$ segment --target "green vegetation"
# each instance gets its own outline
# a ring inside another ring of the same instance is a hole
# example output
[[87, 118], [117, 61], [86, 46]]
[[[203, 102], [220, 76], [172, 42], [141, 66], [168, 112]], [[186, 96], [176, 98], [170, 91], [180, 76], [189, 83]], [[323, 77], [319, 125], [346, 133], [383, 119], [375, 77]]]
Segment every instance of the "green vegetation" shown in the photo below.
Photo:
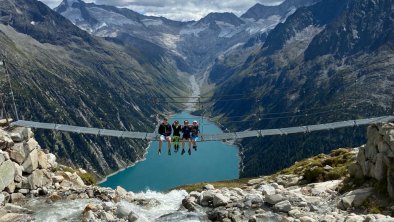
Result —
[[97, 180], [95, 176], [92, 174], [88, 172], [87, 173], [79, 174], [78, 174], [81, 178], [85, 184], [86, 185], [95, 185], [97, 184]]
[[[241, 179], [215, 182], [209, 183], [210, 185], [211, 184], [216, 188], [241, 188], [245, 186], [248, 182], [250, 180], [254, 178], [243, 178]], [[207, 185], [208, 183], [196, 183], [198, 184], [194, 184], [179, 186], [172, 189], [183, 189], [187, 191], [187, 192], [196, 191], [202, 191], [204, 186]]]
[[[341, 148], [342, 149], [333, 150], [329, 155], [323, 154], [297, 162], [292, 166], [288, 168], [281, 171], [274, 175], [280, 175], [284, 174], [287, 175], [292, 174], [302, 176], [308, 183], [315, 182], [319, 182], [338, 179], [345, 178], [348, 173], [348, 168], [353, 161], [355, 155], [351, 149], [347, 149]], [[324, 168], [327, 167], [327, 169]]]

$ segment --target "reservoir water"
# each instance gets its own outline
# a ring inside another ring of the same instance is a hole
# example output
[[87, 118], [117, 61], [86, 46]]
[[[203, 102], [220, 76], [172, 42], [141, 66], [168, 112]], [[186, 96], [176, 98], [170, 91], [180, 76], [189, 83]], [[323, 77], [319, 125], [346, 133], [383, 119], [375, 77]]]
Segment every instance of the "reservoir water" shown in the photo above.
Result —
[[[198, 143], [198, 147], [197, 151], [192, 150], [192, 154], [188, 156], [188, 152], [181, 156], [181, 151], [175, 153], [173, 147], [171, 156], [167, 156], [167, 143], [163, 144], [162, 152], [161, 156], [157, 154], [158, 142], [155, 141], [150, 143], [146, 159], [127, 169], [107, 178], [105, 182], [101, 183], [100, 186], [107, 187], [116, 188], [116, 186], [123, 186], [127, 191], [139, 192], [148, 190], [159, 191], [165, 191], [176, 186], [201, 182], [208, 182], [235, 179], [239, 178], [239, 163], [238, 148], [235, 146], [216, 141]], [[181, 124], [186, 118], [190, 122], [194, 120], [199, 121], [201, 134], [215, 134], [223, 132], [218, 126], [200, 117], [193, 116], [188, 113], [181, 113], [171, 117], [170, 123], [177, 119]], [[185, 148], [187, 152], [187, 142]]]

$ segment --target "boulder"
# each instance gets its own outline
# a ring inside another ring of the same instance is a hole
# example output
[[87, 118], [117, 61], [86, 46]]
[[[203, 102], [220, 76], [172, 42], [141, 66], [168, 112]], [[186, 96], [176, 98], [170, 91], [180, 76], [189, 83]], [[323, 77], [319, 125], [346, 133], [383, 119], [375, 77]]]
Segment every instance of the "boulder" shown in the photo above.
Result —
[[115, 221], [115, 217], [111, 214], [106, 212], [102, 212], [101, 215], [102, 216], [100, 216], [103, 221], [109, 221], [107, 222]]
[[17, 143], [20, 142], [27, 140], [25, 141], [27, 141], [29, 137], [29, 132], [27, 128], [23, 127], [17, 127], [12, 130], [10, 135], [12, 140]]
[[0, 129], [0, 149], [4, 150], [13, 146], [14, 144], [13, 140], [11, 138], [4, 130]]
[[271, 185], [270, 184], [266, 185], [261, 185], [258, 189], [258, 191], [261, 191], [263, 195], [274, 195], [276, 193], [276, 189]]
[[43, 170], [35, 170], [28, 178], [28, 182], [30, 186], [30, 189], [34, 189], [41, 188], [44, 186], [51, 185], [52, 183], [51, 177], [47, 171]]
[[209, 184], [207, 184], [202, 188], [205, 190], [214, 190], [215, 189], [213, 185]]
[[54, 154], [50, 153], [46, 155], [48, 156], [47, 157], [48, 163], [50, 168], [56, 168], [57, 166], [56, 160], [56, 156]]
[[131, 211], [128, 216], [127, 219], [128, 217], [128, 222], [134, 222], [138, 221], [139, 217], [137, 214], [132, 211]]
[[0, 165], [7, 160], [7, 157], [10, 157], [6, 155], [9, 153], [3, 152], [1, 149], [0, 151]]
[[13, 194], [16, 188], [16, 185], [14, 181], [12, 181], [5, 189], [5, 191], [11, 194], [12, 192]]
[[32, 221], [32, 219], [30, 215], [24, 214], [12, 213], [8, 213], [0, 217], [0, 221], [3, 222], [20, 221]]
[[283, 200], [285, 201], [282, 201], [274, 205], [274, 209], [281, 212], [287, 213], [292, 209], [292, 205], [291, 204], [288, 200]]
[[38, 153], [37, 149], [33, 149], [28, 155], [22, 165], [24, 169], [23, 172], [30, 174], [35, 170], [38, 168]]
[[376, 161], [373, 170], [373, 175], [372, 175], [375, 179], [380, 180], [385, 179], [386, 177], [387, 172], [387, 168], [385, 164], [384, 163], [384, 154], [380, 153], [379, 152], [376, 156]]
[[363, 171], [359, 163], [354, 163], [350, 165], [348, 169], [350, 176], [354, 178], [360, 179], [364, 177]]
[[226, 206], [230, 201], [230, 199], [222, 194], [220, 193], [218, 193], [213, 195], [213, 205], [215, 208], [221, 206]]
[[0, 191], [1, 191], [8, 186], [13, 182], [14, 182], [15, 172], [15, 168], [14, 164], [11, 160], [7, 160], [0, 165]]
[[64, 179], [64, 177], [60, 175], [56, 175], [52, 177], [53, 182], [56, 183], [61, 183]]
[[209, 203], [213, 201], [214, 193], [211, 191], [203, 191], [201, 194], [199, 201], [200, 205], [203, 206], [209, 206]]
[[45, 152], [41, 150], [38, 150], [38, 167], [41, 169], [47, 169], [48, 167], [48, 163], [47, 154], [45, 154]]
[[23, 166], [21, 166], [16, 163], [14, 163], [15, 172], [15, 176], [14, 178], [15, 182], [20, 183], [18, 182], [22, 182], [23, 174]]
[[19, 193], [13, 193], [10, 195], [10, 199], [11, 203], [15, 203], [20, 202], [20, 201], [25, 199], [25, 196], [23, 194]]
[[302, 222], [315, 222], [316, 220], [308, 216], [302, 216], [304, 217], [300, 217], [299, 220]]
[[11, 148], [10, 153], [10, 157], [11, 159], [19, 164], [22, 164], [26, 158], [26, 157], [29, 153], [29, 152], [26, 147], [24, 143], [17, 143]]
[[123, 197], [127, 195], [128, 193], [125, 189], [120, 186], [117, 186], [115, 191], [118, 196]]
[[32, 138], [28, 140], [26, 144], [25, 144], [28, 151], [31, 152], [34, 150], [36, 150], [41, 149], [37, 141], [33, 138]]
[[286, 199], [281, 195], [279, 194], [274, 194], [272, 195], [267, 195], [265, 199], [265, 203], [266, 202], [271, 205], [274, 205]]
[[13, 122], [13, 119], [9, 118], [8, 120], [6, 119], [0, 119], [0, 127], [5, 127], [9, 125], [7, 124]]
[[4, 209], [8, 211], [6, 212], [12, 213], [29, 214], [33, 213], [32, 211], [26, 208], [23, 208], [23, 207], [8, 203], [7, 203], [4, 208]]
[[360, 189], [352, 191], [346, 194], [345, 195], [340, 201], [338, 204], [338, 207], [344, 210], [345, 210], [351, 207], [357, 207], [361, 206], [364, 202], [368, 198], [373, 194], [373, 189], [371, 188], [363, 188], [365, 189]]
[[378, 143], [378, 149], [379, 153], [388, 153], [386, 152], [390, 151], [390, 146], [387, 142], [383, 141], [382, 141]]

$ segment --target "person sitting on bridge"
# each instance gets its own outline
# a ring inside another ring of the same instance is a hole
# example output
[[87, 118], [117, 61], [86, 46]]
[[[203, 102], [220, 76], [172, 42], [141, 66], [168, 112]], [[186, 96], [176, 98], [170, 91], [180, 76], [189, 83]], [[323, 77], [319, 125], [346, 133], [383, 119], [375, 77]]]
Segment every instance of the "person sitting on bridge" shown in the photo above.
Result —
[[199, 138], [199, 136], [198, 136], [200, 131], [199, 129], [199, 125], [197, 121], [195, 121], [197, 120], [193, 121], [191, 128], [191, 134], [193, 146], [193, 148], [196, 152], [197, 150], [197, 142]]
[[175, 120], [172, 126], [173, 131], [173, 135], [172, 139], [174, 146], [175, 152], [178, 152], [179, 148], [180, 138], [180, 133], [182, 129], [182, 126], [180, 125], [178, 120]]
[[185, 152], [185, 141], [188, 141], [188, 152], [190, 156], [191, 154], [191, 126], [189, 126], [189, 124], [188, 120], [185, 120], [182, 129], [182, 134], [183, 132], [182, 139], [182, 150], [181, 154], [183, 155]]
[[159, 127], [158, 132], [160, 136], [158, 153], [160, 156], [161, 152], [162, 144], [165, 140], [166, 141], [168, 142], [168, 155], [171, 155], [171, 136], [172, 130], [171, 126], [168, 122], [168, 120], [167, 118], [163, 118], [163, 122], [161, 123]]

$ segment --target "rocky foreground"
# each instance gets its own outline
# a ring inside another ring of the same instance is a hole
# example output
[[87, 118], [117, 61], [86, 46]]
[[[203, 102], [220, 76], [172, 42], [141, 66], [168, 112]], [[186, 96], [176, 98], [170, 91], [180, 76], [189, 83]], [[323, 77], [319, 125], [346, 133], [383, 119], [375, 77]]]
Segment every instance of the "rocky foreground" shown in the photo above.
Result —
[[328, 155], [322, 155], [298, 162], [293, 166], [274, 175], [249, 180], [245, 183], [221, 183], [220, 186], [208, 184], [192, 186], [186, 190], [174, 190], [167, 193], [148, 192], [144, 193], [137, 193], [128, 192], [119, 186], [116, 190], [91, 185], [87, 172], [81, 169], [75, 170], [58, 164], [54, 155], [41, 148], [35, 140], [32, 131], [26, 128], [4, 128], [0, 130], [0, 221], [141, 221], [279, 221], [290, 222], [337, 221], [352, 222], [393, 221], [394, 203], [391, 198], [393, 188], [391, 184], [392, 155], [394, 148], [394, 124], [370, 126], [368, 132], [369, 140], [367, 144], [359, 149], [343, 149], [337, 150]]

